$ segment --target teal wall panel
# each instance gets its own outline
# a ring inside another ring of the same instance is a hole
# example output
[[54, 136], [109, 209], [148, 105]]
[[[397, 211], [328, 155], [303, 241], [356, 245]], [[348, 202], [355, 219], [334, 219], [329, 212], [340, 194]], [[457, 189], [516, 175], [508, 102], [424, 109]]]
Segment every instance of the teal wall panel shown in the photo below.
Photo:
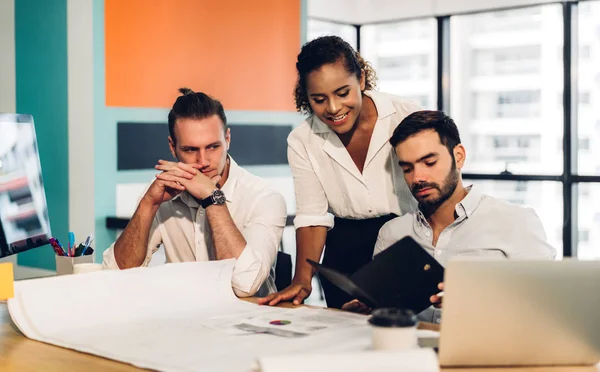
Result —
[[[63, 241], [67, 239], [69, 215], [68, 176], [68, 144], [67, 17], [67, 7], [66, 0], [17, 0], [15, 4], [15, 47], [16, 69], [16, 92], [17, 112], [33, 115], [35, 123], [45, 188], [52, 232], [54, 236]], [[48, 246], [21, 253], [18, 257], [18, 264], [49, 269], [55, 269], [54, 251]]]

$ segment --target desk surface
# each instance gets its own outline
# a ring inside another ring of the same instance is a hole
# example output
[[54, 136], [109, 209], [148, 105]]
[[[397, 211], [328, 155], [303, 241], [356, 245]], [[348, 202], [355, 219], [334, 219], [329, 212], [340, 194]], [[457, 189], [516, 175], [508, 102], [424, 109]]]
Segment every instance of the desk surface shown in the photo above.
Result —
[[[97, 371], [140, 371], [141, 369], [122, 363], [36, 341], [27, 338], [21, 334], [12, 322], [5, 303], [0, 303], [0, 371], [45, 371], [49, 372], [70, 370], [74, 368], [92, 372]], [[600, 368], [588, 367], [546, 368], [505, 368], [483, 369], [443, 369], [443, 371], [461, 372], [500, 372], [507, 371], [540, 372], [544, 371], [559, 372], [575, 371], [580, 372], [600, 372]]]

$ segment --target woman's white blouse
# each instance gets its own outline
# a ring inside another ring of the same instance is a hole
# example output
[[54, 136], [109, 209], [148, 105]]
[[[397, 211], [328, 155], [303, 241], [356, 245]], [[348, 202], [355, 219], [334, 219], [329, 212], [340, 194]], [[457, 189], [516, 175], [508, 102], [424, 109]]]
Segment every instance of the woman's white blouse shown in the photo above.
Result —
[[291, 132], [288, 138], [288, 159], [293, 175], [297, 210], [294, 222], [295, 228], [310, 226], [320, 226], [333, 227], [333, 216], [352, 219], [362, 219], [378, 217], [392, 213], [399, 215], [412, 211], [416, 206], [416, 202], [406, 184], [389, 139], [397, 125], [407, 116], [421, 108], [394, 95], [373, 91], [366, 91], [365, 94], [371, 97], [377, 109], [378, 118], [373, 131], [363, 171], [360, 172], [337, 135], [325, 124], [313, 115]]

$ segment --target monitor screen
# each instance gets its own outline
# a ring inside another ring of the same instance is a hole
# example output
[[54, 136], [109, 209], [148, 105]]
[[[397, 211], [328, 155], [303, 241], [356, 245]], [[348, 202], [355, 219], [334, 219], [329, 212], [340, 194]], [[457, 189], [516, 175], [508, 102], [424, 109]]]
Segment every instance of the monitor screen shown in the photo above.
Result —
[[30, 249], [48, 244], [51, 233], [47, 207], [33, 119], [31, 115], [11, 114], [0, 114], [0, 258]]

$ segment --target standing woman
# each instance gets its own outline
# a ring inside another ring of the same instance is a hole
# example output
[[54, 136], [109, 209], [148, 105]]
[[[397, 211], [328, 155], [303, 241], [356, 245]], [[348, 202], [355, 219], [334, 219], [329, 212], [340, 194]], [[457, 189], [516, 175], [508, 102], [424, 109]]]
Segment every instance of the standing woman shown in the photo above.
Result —
[[[324, 36], [309, 42], [302, 47], [296, 64], [298, 79], [295, 89], [295, 101], [298, 112], [309, 115], [306, 121], [292, 131], [288, 138], [288, 160], [293, 174], [297, 211], [295, 220], [297, 251], [295, 275], [291, 285], [282, 291], [261, 299], [258, 303], [274, 305], [281, 301], [293, 300], [294, 304], [300, 304], [312, 291], [311, 280], [315, 270], [305, 260], [319, 261], [324, 248], [323, 265], [350, 275], [371, 260], [379, 229], [387, 220], [413, 210], [416, 204], [404, 180], [388, 140], [396, 127], [405, 117], [419, 108], [395, 96], [375, 91], [375, 72], [347, 42], [336, 36]], [[321, 281], [328, 307], [340, 308], [352, 298], [321, 276]]]

